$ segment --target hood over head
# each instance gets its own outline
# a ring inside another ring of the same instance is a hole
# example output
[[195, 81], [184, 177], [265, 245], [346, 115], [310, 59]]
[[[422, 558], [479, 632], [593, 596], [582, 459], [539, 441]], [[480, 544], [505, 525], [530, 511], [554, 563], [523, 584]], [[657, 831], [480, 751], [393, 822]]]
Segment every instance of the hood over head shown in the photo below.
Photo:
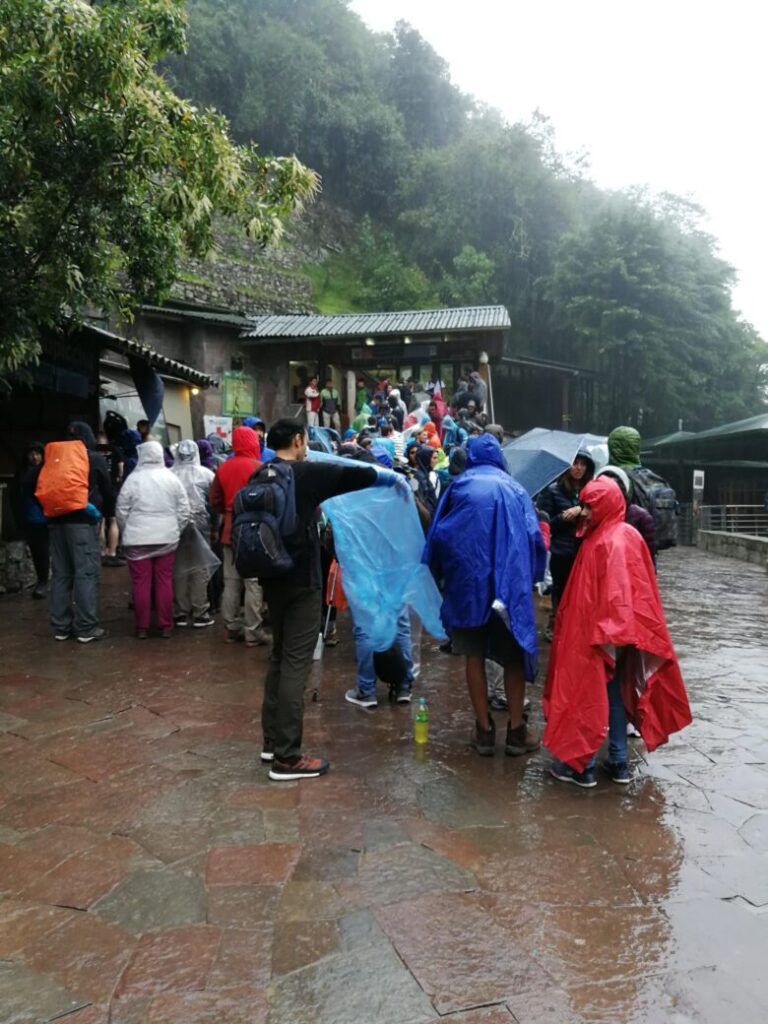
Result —
[[584, 479], [584, 484], [595, 477], [595, 462], [591, 453], [586, 448], [580, 448], [574, 458], [580, 458], [586, 461], [588, 467]]
[[201, 464], [199, 447], [196, 442], [188, 439], [184, 439], [177, 444], [175, 460], [177, 464], [187, 466], [200, 466]]
[[255, 432], [249, 427], [237, 427], [233, 432], [233, 449], [236, 456], [245, 456], [259, 460], [261, 457], [261, 452], [258, 438]]
[[138, 445], [138, 463], [136, 470], [151, 468], [165, 467], [164, 453], [162, 445], [156, 441], [148, 441]]
[[491, 465], [508, 473], [501, 451], [499, 443], [491, 434], [481, 434], [480, 436], [470, 438], [467, 447], [467, 470], [483, 465]]
[[496, 438], [499, 444], [503, 444], [505, 435], [503, 427], [499, 424], [491, 423], [484, 428], [484, 433], [487, 433]]
[[371, 450], [373, 455], [378, 463], [387, 468], [392, 468], [393, 464], [393, 460], [389, 452], [384, 448], [374, 443]]
[[442, 417], [441, 425], [444, 431], [450, 430], [454, 430], [458, 427], [453, 417], [448, 414]]
[[73, 421], [69, 426], [67, 432], [70, 439], [76, 439], [81, 440], [89, 451], [95, 450], [95, 437], [92, 429], [87, 423], [80, 421]]
[[591, 510], [591, 518], [589, 522], [584, 524], [578, 528], [577, 535], [587, 535], [592, 533], [598, 528], [607, 523], [619, 523], [624, 521], [626, 510], [626, 503], [620, 487], [613, 481], [608, 478], [599, 478], [586, 484], [580, 494], [580, 501], [582, 505], [589, 505]]
[[214, 470], [215, 466], [213, 458], [213, 449], [211, 443], [205, 439], [201, 439], [196, 442], [200, 456], [200, 464], [205, 467]]
[[418, 449], [416, 459], [420, 468], [428, 472], [432, 469], [432, 458], [435, 452], [435, 449], [428, 445], [421, 445]]
[[631, 492], [631, 486], [629, 478], [626, 472], [620, 467], [609, 464], [605, 466], [596, 473], [594, 479], [596, 480], [603, 476], [615, 479], [622, 489], [625, 497], [628, 498]]
[[620, 426], [613, 429], [608, 436], [608, 448], [610, 463], [625, 468], [632, 468], [641, 464], [640, 454], [641, 444], [641, 436], [635, 428], [628, 426]]
[[457, 447], [451, 451], [449, 458], [449, 474], [454, 477], [462, 474], [467, 467], [467, 453], [465, 448]]

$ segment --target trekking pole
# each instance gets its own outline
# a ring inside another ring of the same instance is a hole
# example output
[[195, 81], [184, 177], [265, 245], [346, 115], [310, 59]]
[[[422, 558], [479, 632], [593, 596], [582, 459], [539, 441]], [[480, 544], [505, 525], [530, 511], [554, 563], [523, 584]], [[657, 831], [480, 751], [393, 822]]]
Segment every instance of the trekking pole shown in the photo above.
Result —
[[330, 593], [328, 603], [328, 609], [326, 614], [326, 618], [323, 630], [323, 642], [325, 642], [327, 638], [330, 622], [330, 618], [332, 609], [339, 569], [338, 562], [336, 562], [331, 583]]

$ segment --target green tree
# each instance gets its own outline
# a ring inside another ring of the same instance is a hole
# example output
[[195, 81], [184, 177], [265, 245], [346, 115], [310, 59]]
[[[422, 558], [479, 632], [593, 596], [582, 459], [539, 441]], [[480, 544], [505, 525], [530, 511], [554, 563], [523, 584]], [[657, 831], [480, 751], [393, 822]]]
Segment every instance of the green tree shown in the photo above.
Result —
[[557, 318], [570, 337], [569, 361], [590, 365], [602, 372], [598, 426], [607, 429], [619, 422], [633, 423], [649, 435], [672, 430], [681, 416], [690, 429], [702, 429], [734, 414], [748, 415], [764, 405], [761, 367], [766, 361], [766, 349], [750, 328], [739, 322], [730, 305], [733, 270], [714, 254], [712, 239], [697, 228], [695, 209], [664, 196], [660, 203], [637, 195], [605, 197], [589, 220], [563, 237], [557, 251], [550, 289]]
[[440, 296], [447, 305], [460, 305], [467, 306], [488, 304], [494, 302], [495, 292], [494, 278], [496, 271], [494, 263], [486, 254], [479, 252], [472, 246], [466, 245], [453, 260], [453, 273], [446, 273], [440, 285]]
[[437, 300], [434, 291], [425, 274], [417, 267], [408, 263], [400, 251], [392, 234], [374, 227], [370, 219], [366, 217], [362, 222], [358, 240], [350, 254], [350, 259], [355, 263], [360, 281], [360, 287], [355, 297], [361, 308], [371, 311], [400, 310], [427, 308], [437, 305]]
[[40, 328], [79, 314], [86, 304], [126, 307], [137, 300], [161, 296], [173, 282], [178, 258], [186, 252], [202, 256], [213, 249], [212, 219], [215, 212], [238, 220], [252, 238], [265, 243], [279, 235], [282, 219], [316, 191], [317, 177], [296, 159], [258, 155], [255, 146], [237, 147], [230, 141], [226, 119], [211, 110], [199, 110], [175, 94], [153, 66], [169, 52], [180, 52], [186, 43], [183, 0], [104, 0], [94, 7], [80, 0], [5, 0], [0, 33], [0, 297], [0, 370], [12, 371], [37, 355]]

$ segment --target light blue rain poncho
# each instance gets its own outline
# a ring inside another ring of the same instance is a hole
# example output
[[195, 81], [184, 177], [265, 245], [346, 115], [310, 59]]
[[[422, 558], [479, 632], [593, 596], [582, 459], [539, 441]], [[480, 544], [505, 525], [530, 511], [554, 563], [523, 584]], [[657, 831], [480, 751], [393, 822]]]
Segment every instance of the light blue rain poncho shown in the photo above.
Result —
[[[438, 639], [446, 639], [440, 616], [441, 597], [428, 567], [421, 562], [424, 545], [424, 536], [411, 490], [404, 479], [402, 486], [368, 488], [331, 498], [322, 504], [322, 510], [332, 524], [337, 559], [341, 568], [344, 590], [355, 622], [377, 651], [388, 650], [395, 642], [398, 616], [408, 606], [418, 615], [427, 631]], [[310, 451], [307, 457], [313, 461], [333, 461], [349, 466], [356, 463], [336, 456]], [[395, 475], [391, 470], [380, 469], [379, 472]], [[370, 464], [361, 462], [361, 468], [370, 468]]]

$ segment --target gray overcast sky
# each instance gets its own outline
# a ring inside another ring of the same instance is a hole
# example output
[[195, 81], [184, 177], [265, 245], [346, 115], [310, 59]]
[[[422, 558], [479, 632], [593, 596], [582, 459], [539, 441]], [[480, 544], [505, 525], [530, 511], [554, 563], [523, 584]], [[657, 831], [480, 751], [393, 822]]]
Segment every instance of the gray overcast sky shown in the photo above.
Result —
[[398, 19], [408, 20], [450, 65], [453, 82], [476, 98], [500, 109], [510, 121], [527, 119], [536, 107], [553, 120], [560, 150], [589, 151], [592, 178], [603, 187], [619, 188], [636, 183], [692, 197], [708, 211], [707, 229], [720, 240], [720, 254], [739, 271], [733, 303], [768, 341], [768, 290], [764, 282], [764, 248], [768, 242], [765, 51], [768, 8], [756, 0], [664, 0], [527, 0], [480, 0], [453, 4], [438, 0], [351, 0], [350, 5], [374, 31], [390, 31]]

